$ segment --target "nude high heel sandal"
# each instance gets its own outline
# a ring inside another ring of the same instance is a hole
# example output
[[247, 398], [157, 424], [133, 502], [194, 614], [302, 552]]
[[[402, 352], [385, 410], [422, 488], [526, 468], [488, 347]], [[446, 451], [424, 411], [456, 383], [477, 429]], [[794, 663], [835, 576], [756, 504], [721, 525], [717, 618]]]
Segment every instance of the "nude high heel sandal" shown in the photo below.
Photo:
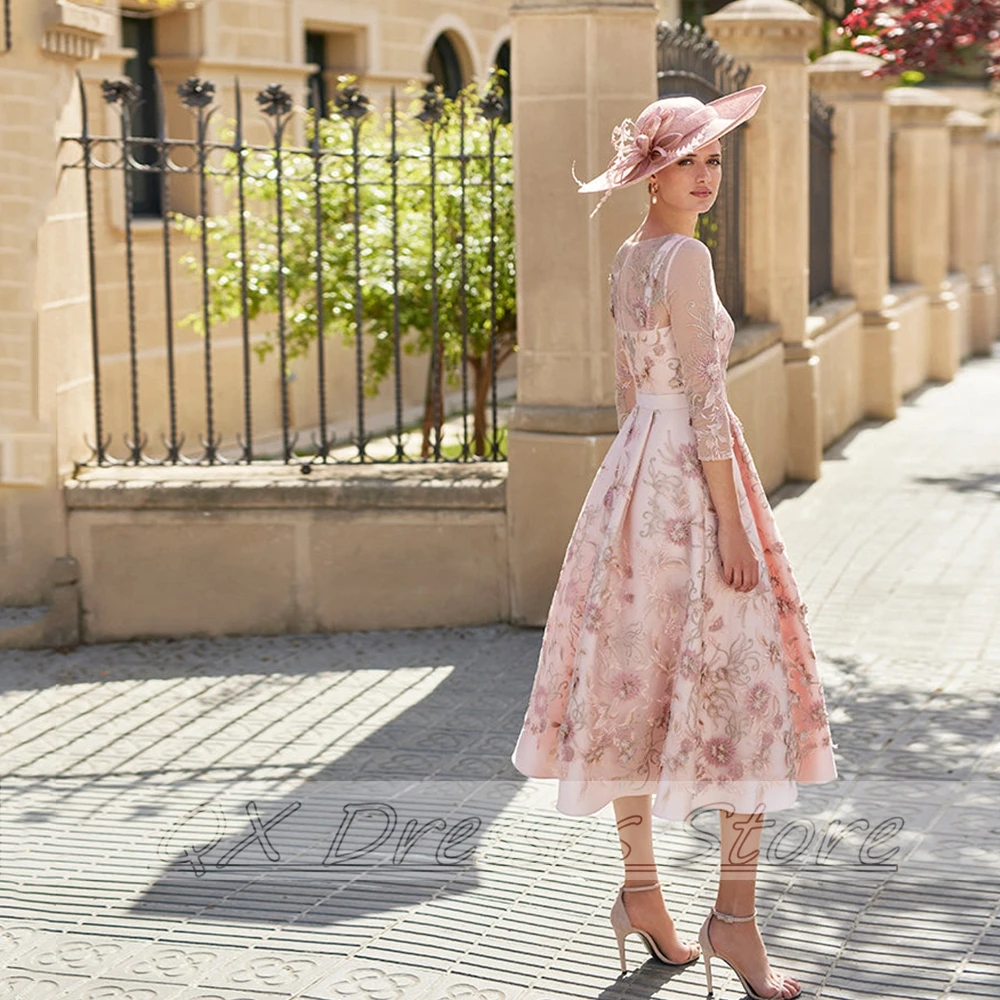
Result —
[[674, 967], [684, 967], [698, 960], [699, 954], [695, 945], [689, 946], [693, 953], [689, 958], [681, 962], [672, 962], [663, 955], [651, 935], [643, 929], [633, 926], [627, 914], [624, 903], [624, 893], [628, 892], [654, 889], [660, 887], [660, 881], [639, 886], [622, 885], [610, 912], [610, 919], [617, 938], [622, 971], [623, 973], [627, 971], [625, 951], [625, 940], [628, 935], [634, 933], [639, 935], [650, 953], [663, 964]]
[[[714, 950], [709, 937], [709, 924], [713, 916], [729, 923], [748, 922], [756, 917], [756, 908], [749, 916], [738, 916], [722, 913], [712, 907], [699, 932], [699, 940], [704, 958], [708, 995], [709, 1000], [713, 997], [711, 966], [711, 958], [717, 958], [729, 965], [738, 977], [742, 986], [750, 1000], [782, 1000], [784, 985], [778, 987], [777, 991], [765, 997], [755, 991], [742, 973], [729, 959]], [[795, 993], [783, 1000], [794, 1000], [802, 995], [801, 988]]]

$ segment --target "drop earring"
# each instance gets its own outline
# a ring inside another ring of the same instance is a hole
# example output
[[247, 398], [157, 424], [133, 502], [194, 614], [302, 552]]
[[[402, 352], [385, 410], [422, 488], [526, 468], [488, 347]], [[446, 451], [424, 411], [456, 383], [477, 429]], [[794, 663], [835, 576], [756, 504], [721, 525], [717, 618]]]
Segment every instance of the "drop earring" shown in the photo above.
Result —
[[658, 186], [655, 182], [651, 180], [648, 185], [648, 190], [651, 197], [652, 205], [657, 203]]

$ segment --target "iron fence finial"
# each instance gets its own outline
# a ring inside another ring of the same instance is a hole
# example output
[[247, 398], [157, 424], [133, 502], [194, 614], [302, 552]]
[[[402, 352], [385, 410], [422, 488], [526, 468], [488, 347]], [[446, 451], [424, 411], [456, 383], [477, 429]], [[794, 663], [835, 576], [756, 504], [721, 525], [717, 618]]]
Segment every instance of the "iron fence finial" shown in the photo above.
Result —
[[506, 101], [502, 92], [499, 87], [493, 86], [485, 92], [479, 103], [480, 111], [484, 118], [490, 121], [499, 119], [503, 117], [506, 111]]
[[182, 103], [188, 108], [204, 108], [212, 103], [215, 93], [215, 86], [213, 82], [190, 76], [186, 81], [178, 86], [177, 93]]
[[256, 99], [263, 113], [269, 116], [277, 118], [290, 113], [293, 107], [292, 97], [286, 89], [280, 84], [272, 84], [258, 92]]
[[359, 119], [367, 115], [370, 109], [370, 100], [356, 84], [348, 83], [339, 87], [334, 98], [335, 107], [341, 116], [350, 119]]
[[443, 94], [439, 86], [432, 86], [427, 89], [421, 97], [422, 109], [415, 117], [426, 124], [433, 124], [438, 122], [443, 118], [445, 105]]
[[141, 101], [141, 87], [129, 78], [115, 80], [103, 80], [101, 84], [102, 94], [106, 102], [110, 104], [120, 104], [125, 108], [131, 110]]

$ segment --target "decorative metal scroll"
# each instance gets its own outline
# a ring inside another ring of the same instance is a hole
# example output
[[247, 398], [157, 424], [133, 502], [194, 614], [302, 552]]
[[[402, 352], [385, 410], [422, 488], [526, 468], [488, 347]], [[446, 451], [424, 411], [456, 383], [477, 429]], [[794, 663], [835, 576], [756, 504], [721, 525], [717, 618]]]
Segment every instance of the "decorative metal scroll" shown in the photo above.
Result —
[[660, 96], [691, 95], [706, 103], [740, 89], [745, 85], [750, 72], [750, 66], [737, 64], [733, 58], [725, 53], [714, 40], [710, 39], [700, 27], [680, 22], [673, 26], [663, 21], [657, 27], [658, 57], [658, 90]]

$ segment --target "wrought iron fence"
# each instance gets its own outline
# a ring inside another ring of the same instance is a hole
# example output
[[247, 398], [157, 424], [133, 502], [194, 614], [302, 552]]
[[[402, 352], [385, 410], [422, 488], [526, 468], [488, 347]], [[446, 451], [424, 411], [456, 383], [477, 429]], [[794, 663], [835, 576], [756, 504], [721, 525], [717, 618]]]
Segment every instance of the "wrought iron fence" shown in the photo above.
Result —
[[[660, 97], [690, 95], [706, 103], [744, 87], [750, 72], [750, 66], [739, 65], [698, 27], [683, 23], [673, 26], [660, 22], [657, 32], [658, 54], [658, 92]], [[711, 250], [721, 300], [737, 325], [746, 319], [745, 313], [740, 202], [742, 165], [743, 129], [738, 129], [723, 138], [724, 166], [722, 182], [717, 199], [711, 210], [700, 217], [698, 235]]]
[[[83, 111], [79, 158], [67, 166], [83, 172], [87, 214], [94, 422], [91, 464], [225, 464], [276, 460], [310, 469], [315, 463], [502, 460], [506, 454], [499, 402], [498, 371], [516, 348], [511, 157], [505, 102], [495, 80], [481, 93], [470, 87], [451, 102], [433, 90], [419, 94], [404, 111], [392, 92], [387, 116], [376, 113], [367, 96], [347, 80], [335, 94], [330, 116], [318, 119], [293, 105], [291, 94], [274, 84], [255, 95], [263, 119], [247, 121], [238, 80], [233, 84], [234, 118], [215, 139], [209, 122], [219, 110], [211, 81], [189, 78], [176, 92], [190, 116], [190, 137], [167, 137], [163, 93], [156, 84], [158, 135], [131, 134], [142, 92], [132, 80], [103, 81], [103, 98], [118, 111], [119, 135], [92, 134], [84, 86], [79, 80]], [[135, 191], [143, 182], [158, 189], [159, 218], [135, 219]], [[106, 206], [116, 186], [123, 206], [123, 241], [107, 240]], [[307, 368], [311, 386], [296, 392], [296, 410], [309, 410], [309, 420], [292, 415], [293, 363]], [[279, 388], [262, 400], [261, 370], [269, 366]], [[118, 412], [122, 444], [116, 448], [108, 427], [108, 407]], [[265, 123], [269, 142], [248, 142], [247, 129]], [[185, 449], [186, 428], [196, 427], [199, 446]], [[307, 138], [297, 146], [288, 139], [298, 123]], [[183, 325], [201, 337], [180, 343]], [[459, 410], [449, 420], [449, 399]], [[270, 435], [272, 451], [259, 443]]]
[[833, 140], [832, 118], [834, 109], [822, 101], [815, 91], [810, 91], [809, 136], [809, 293], [810, 303], [832, 294], [832, 168]]

